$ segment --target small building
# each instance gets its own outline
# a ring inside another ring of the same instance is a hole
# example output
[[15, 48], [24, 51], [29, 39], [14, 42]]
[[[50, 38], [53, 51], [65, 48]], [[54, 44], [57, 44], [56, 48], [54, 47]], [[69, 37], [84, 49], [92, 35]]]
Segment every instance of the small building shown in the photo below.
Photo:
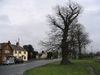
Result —
[[19, 42], [16, 43], [16, 45], [10, 43], [10, 41], [6, 42], [8, 43], [0, 43], [0, 63], [1, 65], [4, 61], [8, 60], [8, 58], [9, 56], [11, 60], [11, 57], [16, 57], [18, 59], [22, 59], [24, 61], [28, 61], [28, 52], [20, 46], [19, 47]]
[[40, 55], [40, 59], [47, 59], [47, 55], [48, 57], [47, 52], [42, 52], [41, 57]]
[[42, 54], [40, 58], [43, 59], [47, 59], [47, 52], [46, 52], [42, 53]]
[[18, 59], [22, 59], [24, 61], [28, 61], [28, 53], [25, 49], [20, 46], [19, 45], [18, 41], [16, 44], [17, 45], [11, 44], [11, 46], [13, 50], [13, 56], [17, 58]]
[[10, 44], [10, 42], [6, 43], [0, 43], [0, 64], [1, 64], [6, 60], [8, 59], [8, 56], [12, 56], [13, 54], [13, 50]]

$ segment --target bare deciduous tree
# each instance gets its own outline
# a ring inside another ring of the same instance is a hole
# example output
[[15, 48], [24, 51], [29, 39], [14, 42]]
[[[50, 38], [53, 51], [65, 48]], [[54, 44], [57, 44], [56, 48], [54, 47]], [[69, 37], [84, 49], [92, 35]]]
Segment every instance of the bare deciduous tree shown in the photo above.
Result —
[[78, 55], [80, 59], [82, 53], [82, 49], [85, 48], [86, 48], [87, 45], [91, 42], [88, 37], [88, 33], [86, 31], [85, 33], [84, 26], [78, 23], [73, 23], [75, 24], [71, 25], [70, 30], [70, 45], [72, 46], [70, 46], [73, 52], [74, 51], [75, 53], [75, 49], [77, 49], [77, 53], [80, 55]]
[[[70, 47], [69, 49], [70, 45], [71, 41], [70, 42], [71, 38], [70, 39], [71, 35], [70, 37], [71, 32], [71, 28], [72, 24], [74, 26], [77, 22], [78, 24], [78, 17], [81, 12], [81, 8], [79, 4], [77, 3], [71, 2], [67, 4], [65, 5], [67, 6], [57, 6], [56, 9], [55, 15], [50, 15], [48, 16], [50, 25], [52, 28], [52, 36], [50, 38], [49, 42], [42, 42], [43, 44], [44, 45], [48, 47], [48, 48], [52, 48], [58, 50], [56, 49], [61, 48], [62, 52], [62, 59], [61, 64], [66, 64], [70, 63], [69, 58], [68, 60], [68, 55], [70, 51]], [[73, 36], [72, 40], [73, 38], [73, 41], [74, 41], [76, 40]], [[74, 43], [74, 42], [71, 42], [73, 43]]]
[[81, 11], [81, 7], [76, 3], [70, 2], [72, 3], [70, 3], [65, 6], [57, 6], [56, 9], [56, 15], [54, 16], [49, 16], [50, 22], [50, 24], [58, 28], [62, 31], [62, 38], [61, 45], [62, 55], [62, 59], [61, 64], [67, 64], [71, 62], [68, 60], [68, 57], [69, 52], [68, 45], [69, 47], [68, 34], [70, 25], [76, 20], [79, 15]]
[[79, 53], [79, 59], [81, 56], [82, 52], [82, 48], [84, 48], [91, 42], [88, 37], [88, 33], [87, 33], [83, 30], [84, 28], [81, 24], [77, 24], [76, 26], [76, 30], [75, 34], [76, 36], [77, 42]]

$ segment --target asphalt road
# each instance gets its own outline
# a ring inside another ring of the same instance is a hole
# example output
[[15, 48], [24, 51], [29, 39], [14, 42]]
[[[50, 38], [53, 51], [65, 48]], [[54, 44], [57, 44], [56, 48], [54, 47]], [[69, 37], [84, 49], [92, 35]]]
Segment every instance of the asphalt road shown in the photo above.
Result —
[[18, 64], [10, 65], [1, 65], [0, 68], [0, 75], [23, 75], [23, 72], [29, 69], [39, 66], [47, 64], [58, 60], [37, 60], [39, 61], [34, 61], [22, 64]]

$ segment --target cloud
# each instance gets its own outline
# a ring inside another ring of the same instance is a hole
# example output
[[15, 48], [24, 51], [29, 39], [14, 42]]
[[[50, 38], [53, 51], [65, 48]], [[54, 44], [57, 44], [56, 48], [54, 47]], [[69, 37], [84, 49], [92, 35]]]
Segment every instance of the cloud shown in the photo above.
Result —
[[[54, 8], [57, 4], [61, 5], [65, 4], [66, 1], [58, 0], [0, 0], [0, 37], [1, 41], [0, 42], [5, 42], [9, 40], [11, 40], [12, 43], [15, 43], [19, 37], [20, 39], [20, 44], [22, 45], [27, 44], [31, 44], [38, 50], [42, 50], [38, 47], [40, 47], [38, 44], [39, 41], [45, 39], [47, 36], [48, 31], [49, 33], [49, 29], [46, 16], [49, 14], [51, 14], [53, 12], [52, 8]], [[100, 1], [98, 0], [77, 0], [80, 5], [82, 5], [84, 11], [83, 12], [80, 16], [80, 22], [86, 27], [86, 31], [89, 32], [90, 38], [95, 42], [93, 42], [95, 46], [99, 49], [100, 49], [99, 44], [100, 46], [99, 40], [98, 42], [100, 35], [99, 37], [100, 29], [100, 25], [99, 27], [100, 21], [99, 22], [100, 18]]]

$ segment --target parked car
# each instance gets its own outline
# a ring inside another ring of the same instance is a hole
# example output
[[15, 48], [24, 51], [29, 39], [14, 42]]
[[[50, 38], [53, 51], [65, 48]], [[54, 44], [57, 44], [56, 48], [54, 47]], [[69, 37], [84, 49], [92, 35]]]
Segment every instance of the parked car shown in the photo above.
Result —
[[15, 58], [15, 62], [16, 64], [23, 63], [23, 60], [21, 59]]
[[3, 64], [14, 64], [15, 62], [15, 57], [13, 56], [7, 56], [5, 60], [4, 59]]

